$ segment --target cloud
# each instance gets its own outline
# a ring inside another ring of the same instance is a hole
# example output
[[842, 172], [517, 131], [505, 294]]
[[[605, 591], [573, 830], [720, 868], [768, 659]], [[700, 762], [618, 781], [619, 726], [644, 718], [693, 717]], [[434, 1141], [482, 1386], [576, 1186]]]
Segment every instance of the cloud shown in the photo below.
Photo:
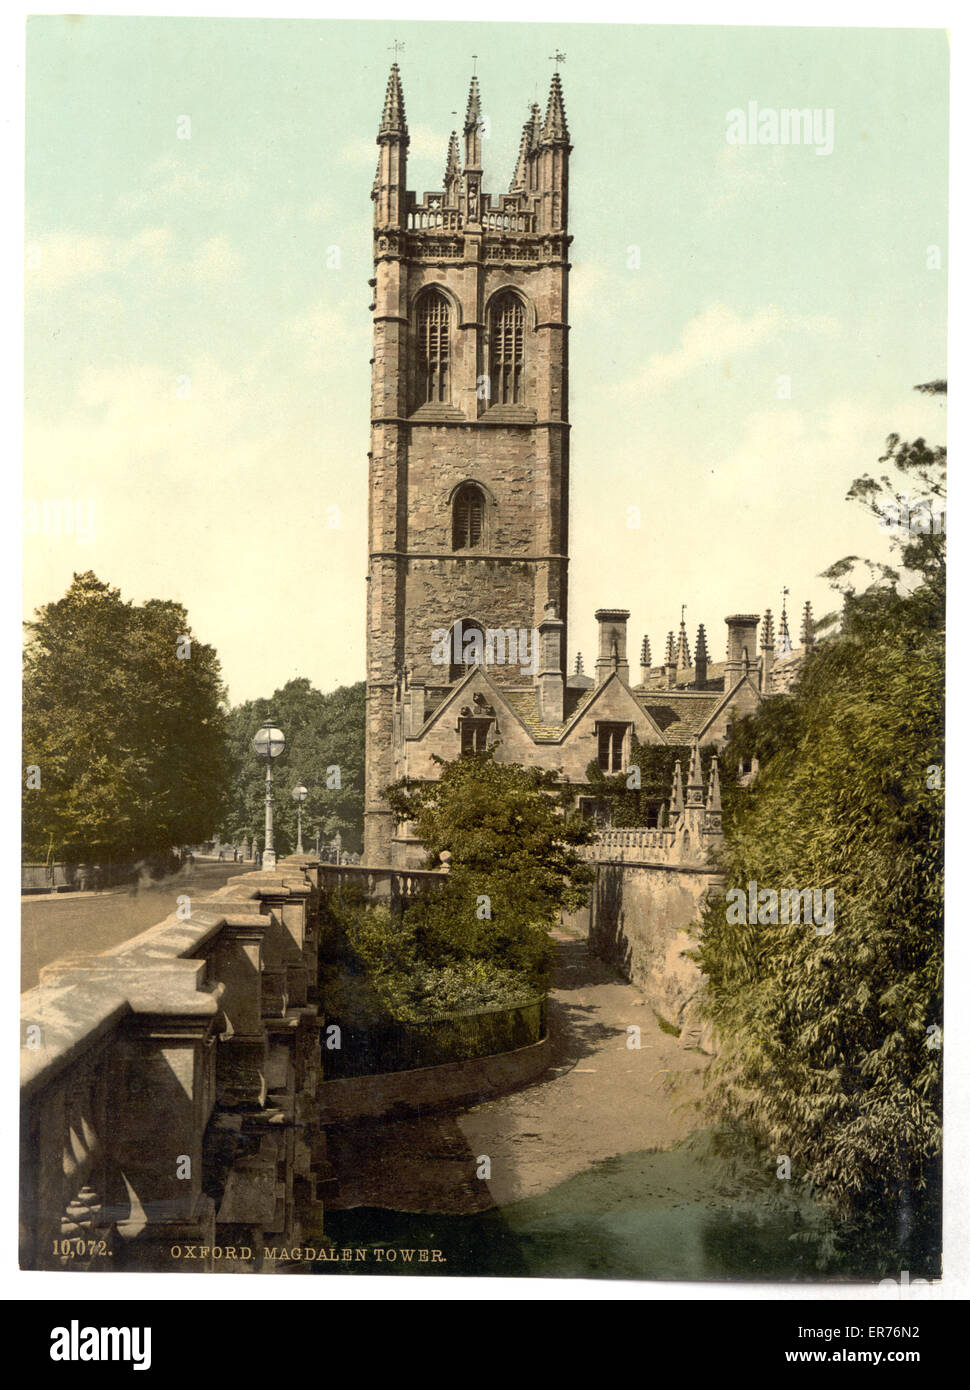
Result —
[[768, 305], [745, 317], [722, 303], [714, 303], [699, 313], [684, 326], [678, 345], [669, 352], [653, 354], [639, 373], [614, 387], [614, 394], [656, 392], [699, 369], [729, 362], [785, 335], [794, 333], [829, 334], [837, 330], [836, 321], [826, 316], [802, 316], [785, 314], [778, 305]]
[[239, 270], [240, 258], [225, 235], [217, 235], [206, 239], [191, 249], [181, 246], [170, 227], [153, 225], [127, 237], [60, 232], [36, 237], [27, 247], [25, 286], [28, 301], [43, 299], [101, 277], [116, 277], [128, 298], [133, 277], [138, 273], [156, 289], [190, 282], [223, 284]]
[[115, 212], [129, 216], [150, 209], [167, 208], [174, 202], [186, 201], [198, 203], [209, 209], [225, 207], [247, 195], [249, 191], [248, 181], [238, 176], [228, 176], [190, 163], [191, 147], [190, 142], [182, 142], [179, 156], [166, 152], [145, 169], [145, 186], [122, 194], [115, 200]]

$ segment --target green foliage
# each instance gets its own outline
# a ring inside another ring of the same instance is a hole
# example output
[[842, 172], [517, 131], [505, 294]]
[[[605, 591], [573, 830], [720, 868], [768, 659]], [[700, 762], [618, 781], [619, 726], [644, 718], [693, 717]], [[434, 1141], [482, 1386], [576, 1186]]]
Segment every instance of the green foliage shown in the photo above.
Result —
[[[711, 1071], [709, 1102], [712, 1113], [756, 1134], [773, 1152], [791, 1156], [793, 1175], [811, 1185], [845, 1217], [870, 1222], [883, 1213], [903, 1250], [935, 1221], [941, 1133], [941, 1055], [932, 1030], [942, 1023], [943, 799], [928, 769], [943, 762], [944, 630], [942, 602], [944, 567], [943, 536], [913, 550], [905, 538], [906, 567], [917, 566], [916, 588], [902, 592], [885, 571], [861, 594], [845, 588], [842, 631], [813, 649], [792, 694], [769, 702], [735, 729], [724, 761], [756, 756], [761, 770], [750, 790], [739, 791], [722, 858], [728, 888], [834, 888], [835, 931], [823, 936], [810, 926], [728, 925], [723, 899], [708, 904], [696, 956], [707, 976], [707, 1009], [719, 1033], [721, 1051]], [[920, 447], [927, 485], [942, 497], [943, 453]], [[913, 447], [889, 442], [897, 462], [913, 457]]]
[[585, 904], [594, 872], [576, 850], [593, 836], [581, 818], [567, 813], [568, 803], [553, 773], [495, 762], [489, 753], [442, 762], [440, 780], [428, 783], [400, 782], [387, 789], [387, 799], [399, 819], [413, 822], [415, 833], [428, 849], [429, 864], [436, 864], [445, 850], [452, 855], [452, 869], [443, 892], [419, 898], [404, 914], [423, 960], [439, 969], [456, 960], [483, 960], [528, 978], [536, 991], [545, 986], [555, 949], [549, 933], [562, 909], [571, 911]]
[[347, 948], [336, 969], [330, 970], [326, 982], [327, 1013], [362, 1025], [398, 1021], [418, 1021], [443, 1015], [524, 1003], [532, 997], [528, 981], [521, 975], [485, 959], [454, 959], [437, 967], [421, 957], [421, 942], [414, 922], [394, 918], [386, 907], [347, 901], [337, 909]]
[[[303, 805], [303, 847], [312, 850], [318, 826], [325, 845], [339, 832], [345, 850], [359, 851], [362, 846], [364, 750], [364, 682], [325, 694], [313, 688], [307, 678], [293, 679], [268, 699], [251, 700], [233, 709], [228, 719], [235, 771], [230, 805], [221, 832], [231, 842], [255, 835], [263, 843], [265, 796], [265, 762], [253, 753], [252, 739], [265, 719], [274, 718], [287, 739], [284, 751], [273, 763], [274, 795], [274, 837], [277, 854], [291, 853], [297, 844], [297, 810], [290, 792], [301, 782], [310, 793]], [[340, 787], [326, 785], [335, 780], [334, 769], [339, 769]]]
[[[592, 792], [598, 797], [609, 800], [611, 824], [615, 827], [638, 827], [647, 825], [659, 802], [665, 805], [665, 815], [669, 823], [669, 802], [672, 790], [674, 766], [679, 760], [685, 787], [690, 765], [690, 748], [683, 746], [641, 744], [633, 734], [630, 765], [639, 768], [641, 785], [637, 790], [628, 786], [628, 770], [617, 774], [605, 774], [594, 760], [586, 767], [586, 775]], [[725, 811], [729, 807], [736, 778], [737, 762], [719, 757], [719, 777]], [[712, 758], [719, 752], [715, 744], [709, 744], [700, 748], [702, 772], [706, 789]]]
[[169, 852], [174, 847], [203, 840], [214, 832], [225, 807], [231, 775], [224, 694], [216, 652], [193, 637], [185, 609], [178, 603], [155, 600], [136, 606], [91, 573], [76, 574], [65, 598], [39, 608], [35, 621], [28, 623], [24, 665], [23, 763], [40, 767], [41, 788], [24, 791], [24, 850], [27, 857], [99, 860]]

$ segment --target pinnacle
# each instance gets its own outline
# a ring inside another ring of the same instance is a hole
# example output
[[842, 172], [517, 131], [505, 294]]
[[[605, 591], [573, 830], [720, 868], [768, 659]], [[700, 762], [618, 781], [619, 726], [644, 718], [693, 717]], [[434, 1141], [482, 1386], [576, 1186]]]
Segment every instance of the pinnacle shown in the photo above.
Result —
[[477, 76], [473, 75], [471, 79], [464, 129], [466, 134], [477, 127], [481, 120], [481, 103], [479, 86]]
[[566, 120], [561, 82], [558, 70], [553, 75], [542, 134], [542, 142], [561, 141], [568, 142], [569, 136]]
[[380, 133], [407, 133], [403, 92], [398, 65], [395, 61], [392, 65], [388, 81], [380, 129]]
[[451, 181], [460, 177], [460, 164], [458, 140], [456, 132], [452, 131], [450, 137], [446, 161], [445, 181], [446, 185]]

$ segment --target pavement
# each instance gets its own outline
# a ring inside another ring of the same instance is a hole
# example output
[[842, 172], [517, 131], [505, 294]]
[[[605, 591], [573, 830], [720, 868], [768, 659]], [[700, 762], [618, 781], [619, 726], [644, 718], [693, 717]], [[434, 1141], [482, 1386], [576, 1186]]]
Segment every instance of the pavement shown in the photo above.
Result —
[[252, 865], [215, 861], [188, 867], [164, 880], [135, 888], [119, 887], [97, 892], [71, 892], [23, 896], [21, 914], [21, 992], [37, 984], [42, 966], [76, 955], [103, 952], [151, 927], [175, 911], [179, 896], [206, 896], [229, 879], [251, 870]]

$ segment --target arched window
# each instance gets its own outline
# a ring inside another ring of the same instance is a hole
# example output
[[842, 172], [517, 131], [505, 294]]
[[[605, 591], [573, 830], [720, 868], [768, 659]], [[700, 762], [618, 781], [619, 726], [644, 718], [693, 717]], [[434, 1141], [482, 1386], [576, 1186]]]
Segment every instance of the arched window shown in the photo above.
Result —
[[484, 632], [480, 624], [472, 619], [461, 619], [452, 626], [451, 633], [451, 660], [449, 672], [449, 682], [454, 682], [463, 677], [471, 666], [483, 664], [485, 649]]
[[448, 403], [450, 399], [450, 313], [448, 300], [441, 292], [434, 291], [423, 297], [419, 306], [418, 321], [418, 403]]
[[490, 341], [493, 402], [499, 404], [520, 404], [523, 400], [523, 376], [525, 312], [522, 302], [517, 295], [509, 292], [499, 296], [491, 309]]
[[484, 531], [484, 496], [480, 488], [470, 483], [461, 486], [455, 495], [453, 502], [452, 533], [452, 544], [454, 550], [479, 548], [483, 545]]

